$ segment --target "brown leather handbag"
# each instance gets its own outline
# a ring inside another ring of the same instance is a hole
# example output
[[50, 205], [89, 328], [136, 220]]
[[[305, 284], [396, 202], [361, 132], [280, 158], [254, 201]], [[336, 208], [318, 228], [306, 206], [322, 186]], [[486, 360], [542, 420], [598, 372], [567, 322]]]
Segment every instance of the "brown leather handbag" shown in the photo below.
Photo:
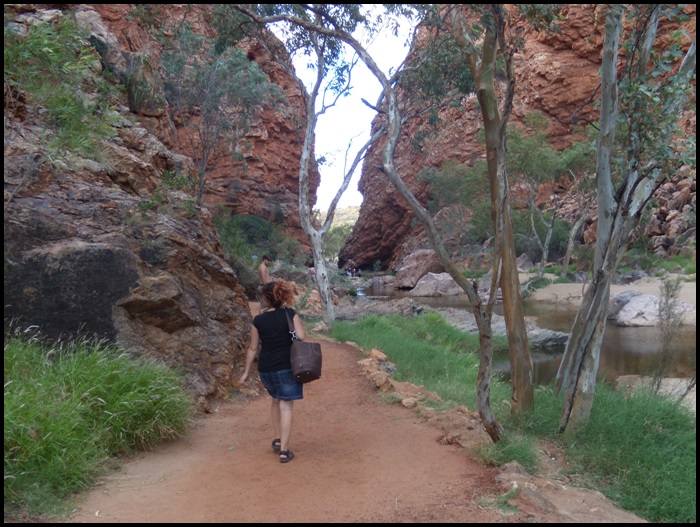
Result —
[[307, 342], [297, 339], [292, 319], [290, 318], [288, 310], [285, 309], [292, 341], [290, 356], [293, 375], [297, 383], [307, 383], [321, 378], [322, 362], [322, 358], [321, 347], [319, 343]]

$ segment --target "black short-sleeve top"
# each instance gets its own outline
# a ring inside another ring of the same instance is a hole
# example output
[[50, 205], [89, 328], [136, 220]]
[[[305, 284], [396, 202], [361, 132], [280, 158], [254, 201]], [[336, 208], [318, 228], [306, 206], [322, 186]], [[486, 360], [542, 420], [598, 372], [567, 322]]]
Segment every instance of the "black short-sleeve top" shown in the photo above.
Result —
[[258, 370], [264, 372], [291, 369], [290, 350], [292, 341], [286, 316], [286, 312], [292, 320], [296, 312], [291, 308], [283, 308], [265, 312], [254, 317], [253, 324], [260, 336], [261, 346], [258, 361]]

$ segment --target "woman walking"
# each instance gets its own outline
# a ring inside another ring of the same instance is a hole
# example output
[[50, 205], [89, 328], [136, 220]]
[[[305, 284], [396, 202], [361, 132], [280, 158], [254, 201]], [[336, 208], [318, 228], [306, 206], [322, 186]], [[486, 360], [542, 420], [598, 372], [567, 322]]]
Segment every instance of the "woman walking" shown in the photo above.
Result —
[[292, 430], [294, 400], [303, 399], [303, 385], [296, 382], [292, 374], [290, 358], [290, 350], [292, 342], [287, 319], [287, 314], [292, 319], [297, 338], [302, 340], [306, 337], [300, 318], [291, 306], [294, 300], [293, 287], [282, 279], [262, 285], [262, 297], [265, 308], [254, 318], [251, 333], [250, 345], [247, 352], [245, 369], [239, 382], [244, 384], [248, 378], [260, 344], [260, 351], [258, 361], [258, 370], [262, 383], [272, 398], [271, 415], [275, 438], [272, 442], [272, 449], [279, 452], [280, 463], [287, 463], [295, 457], [289, 447]]

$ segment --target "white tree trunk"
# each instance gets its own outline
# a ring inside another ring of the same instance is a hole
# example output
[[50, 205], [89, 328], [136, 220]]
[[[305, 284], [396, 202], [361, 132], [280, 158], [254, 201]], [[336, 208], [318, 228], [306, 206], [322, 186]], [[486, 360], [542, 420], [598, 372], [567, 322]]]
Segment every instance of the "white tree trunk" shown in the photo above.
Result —
[[617, 81], [617, 60], [625, 6], [612, 4], [607, 14], [601, 71], [602, 98], [600, 121], [600, 131], [597, 150], [598, 214], [597, 235], [594, 262], [593, 278], [577, 314], [556, 378], [556, 387], [564, 390], [564, 399], [560, 429], [565, 431], [571, 423], [570, 431], [586, 421], [590, 415], [595, 389], [600, 353], [608, 306], [611, 273], [615, 271], [617, 258], [607, 266], [603, 265], [612, 252], [620, 252], [620, 246], [613, 243], [613, 225], [616, 209], [613, 193], [611, 158], [614, 144], [618, 104]]

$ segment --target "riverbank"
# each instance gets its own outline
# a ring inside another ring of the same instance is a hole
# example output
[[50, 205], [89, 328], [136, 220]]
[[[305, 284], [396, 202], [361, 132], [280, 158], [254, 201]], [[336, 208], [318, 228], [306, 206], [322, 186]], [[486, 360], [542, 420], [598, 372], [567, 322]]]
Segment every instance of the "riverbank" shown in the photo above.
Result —
[[[580, 305], [587, 284], [577, 283], [564, 284], [560, 283], [553, 283], [547, 286], [535, 290], [529, 298], [532, 300], [575, 305]], [[646, 294], [659, 296], [663, 280], [657, 277], [645, 277], [631, 283], [623, 285], [611, 285], [610, 298], [622, 292], [634, 290]], [[696, 281], [682, 281], [678, 300], [696, 306]], [[520, 279], [522, 284], [532, 277], [527, 274], [521, 274]], [[547, 275], [554, 279], [554, 275]]]
[[[426, 308], [421, 303], [419, 298], [404, 297], [400, 299], [386, 300], [369, 299], [360, 297], [355, 301], [350, 301], [347, 297], [343, 297], [336, 308], [336, 316], [342, 320], [354, 320], [371, 313], [384, 315], [395, 314], [409, 316]], [[581, 303], [586, 285], [579, 283], [552, 283], [534, 291], [529, 297], [529, 301], [577, 307]], [[622, 292], [637, 291], [643, 294], [660, 296], [663, 279], [656, 277], [646, 277], [629, 284], [611, 286], [610, 298]], [[451, 308], [433, 309], [440, 312], [450, 324], [464, 331], [471, 332], [476, 331], [473, 317], [463, 317], [462, 310]], [[677, 299], [696, 308], [696, 282], [688, 281], [689, 277], [684, 277]], [[661, 391], [675, 397], [687, 387], [688, 378], [669, 378], [662, 382]], [[638, 375], [624, 375], [615, 381], [619, 387], [626, 390], [636, 389], [648, 382], [648, 378]], [[696, 413], [696, 391], [694, 387], [683, 400], [683, 404]], [[505, 334], [504, 318], [494, 314], [493, 327], [495, 334]], [[531, 274], [524, 273], [519, 277], [522, 285], [532, 278]], [[355, 286], [360, 289], [367, 284], [360, 279], [353, 279]], [[695, 324], [695, 314], [687, 323]], [[558, 277], [550, 275], [552, 282]]]
[[[552, 283], [533, 292], [529, 299], [533, 301], [580, 306], [587, 284], [575, 283], [566, 284], [558, 283]], [[620, 285], [615, 284], [611, 286], [610, 297], [628, 291], [638, 291], [643, 294], [660, 296], [663, 283], [662, 278], [654, 277], [646, 277], [628, 284]], [[688, 384], [689, 379], [669, 378], [662, 380], [660, 391], [672, 397], [678, 397]], [[628, 391], [649, 385], [651, 379], [638, 375], [627, 375], [617, 378], [617, 386]], [[682, 281], [678, 297], [678, 301], [693, 305], [697, 309], [696, 296], [696, 281]], [[696, 413], [696, 387], [694, 387], [683, 400], [684, 405]], [[521, 284], [530, 279], [531, 275], [524, 274], [520, 276]], [[690, 323], [695, 324], [695, 316]]]

